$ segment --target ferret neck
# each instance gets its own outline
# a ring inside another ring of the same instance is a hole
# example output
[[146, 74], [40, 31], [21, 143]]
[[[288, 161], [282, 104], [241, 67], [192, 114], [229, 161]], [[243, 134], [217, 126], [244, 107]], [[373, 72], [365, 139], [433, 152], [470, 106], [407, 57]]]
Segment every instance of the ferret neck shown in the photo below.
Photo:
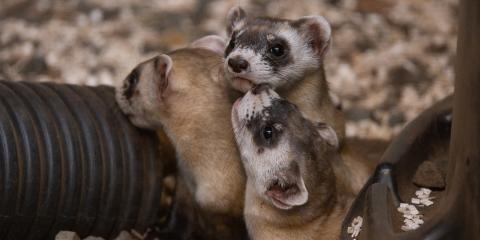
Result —
[[295, 104], [306, 118], [315, 122], [323, 122], [333, 127], [337, 133], [339, 139], [340, 145], [342, 145], [345, 132], [345, 125], [343, 115], [340, 111], [338, 111], [332, 102], [329, 92], [329, 89], [324, 70], [323, 65], [321, 65], [318, 70], [309, 73], [301, 80], [296, 83], [288, 89], [279, 89], [279, 94]]
[[309, 102], [316, 105], [316, 109], [320, 105], [321, 107], [331, 105], [331, 101], [329, 95], [328, 96], [329, 89], [324, 70], [322, 63], [318, 70], [307, 73], [304, 78], [295, 83], [287, 88], [281, 89], [278, 90], [280, 95], [284, 96], [288, 99], [304, 99], [303, 103], [304, 102]]
[[320, 67], [319, 70], [309, 73], [301, 80], [296, 83], [288, 89], [279, 89], [279, 94], [298, 106], [303, 115], [307, 118], [314, 121], [322, 121], [335, 127], [333, 120], [335, 119], [335, 112], [336, 110], [331, 101], [328, 91], [328, 84], [325, 77], [323, 67]]
[[365, 181], [358, 179], [356, 171], [364, 172], [361, 165], [356, 165], [354, 162], [353, 165], [345, 159], [340, 159], [332, 163], [333, 168], [336, 178], [336, 183], [338, 190], [339, 194], [337, 194], [339, 199], [347, 199], [354, 198], [359, 191], [360, 190], [358, 186], [357, 182], [364, 183]]
[[228, 189], [228, 196], [223, 196], [219, 201], [219, 206], [208, 206], [214, 208], [227, 209], [237, 216], [241, 216], [244, 203], [243, 199], [245, 187], [245, 174], [239, 156], [233, 135], [233, 131], [228, 116], [216, 116], [213, 114], [207, 117], [197, 116], [188, 116], [188, 120], [173, 122], [168, 129], [167, 135], [171, 138], [175, 149], [180, 172], [183, 176], [189, 189], [193, 192], [197, 192], [200, 183], [203, 183], [203, 187], [212, 185], [205, 185], [206, 182], [214, 183], [218, 183], [219, 186], [214, 188]]

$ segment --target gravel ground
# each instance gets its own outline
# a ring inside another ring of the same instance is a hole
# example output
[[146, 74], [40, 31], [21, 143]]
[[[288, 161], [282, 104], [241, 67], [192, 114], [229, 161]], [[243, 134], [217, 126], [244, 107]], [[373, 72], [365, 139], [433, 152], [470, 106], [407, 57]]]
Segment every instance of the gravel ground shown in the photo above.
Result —
[[2, 0], [0, 7], [0, 77], [11, 80], [48, 81], [93, 85], [103, 84], [116, 85], [138, 62], [157, 53], [185, 46], [189, 42], [204, 35], [213, 33], [224, 35], [225, 16], [230, 7], [240, 3], [251, 15], [266, 15], [287, 18], [296, 18], [306, 15], [319, 14], [324, 16], [330, 21], [333, 28], [333, 46], [325, 61], [328, 79], [332, 90], [341, 98], [347, 117], [347, 135], [356, 137], [389, 139], [418, 114], [453, 91], [453, 63], [456, 46], [457, 1], [449, 0], [324, 0], [277, 0], [214, 1], [200, 0], [114, 0]]

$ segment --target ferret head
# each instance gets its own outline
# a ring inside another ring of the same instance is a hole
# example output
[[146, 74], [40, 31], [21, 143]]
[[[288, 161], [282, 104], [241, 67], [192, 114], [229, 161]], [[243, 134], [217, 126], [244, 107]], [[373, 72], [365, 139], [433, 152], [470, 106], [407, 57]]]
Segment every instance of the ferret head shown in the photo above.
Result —
[[222, 62], [219, 54], [209, 50], [209, 48], [195, 45], [194, 48], [181, 49], [168, 54], [161, 54], [137, 65], [128, 75], [117, 89], [116, 94], [117, 102], [124, 113], [129, 117], [133, 124], [139, 127], [150, 129], [157, 129], [164, 126], [168, 121], [173, 120], [185, 119], [185, 116], [193, 116], [203, 109], [198, 109], [198, 105], [207, 106], [213, 105], [207, 101], [214, 101], [210, 98], [218, 98], [219, 90], [214, 89], [216, 85], [207, 83], [214, 75], [219, 73], [219, 66]]
[[309, 198], [309, 192], [313, 191], [314, 195], [318, 195], [322, 186], [332, 186], [333, 173], [329, 157], [337, 152], [338, 140], [334, 130], [329, 126], [322, 123], [314, 123], [304, 118], [295, 105], [279, 97], [277, 93], [265, 85], [258, 85], [246, 93], [244, 97], [236, 101], [232, 110], [232, 122], [236, 139], [249, 182], [254, 184], [257, 194], [278, 208], [283, 209], [288, 209], [306, 204]]
[[157, 118], [158, 112], [164, 110], [164, 99], [167, 94], [167, 89], [169, 86], [169, 79], [172, 68], [172, 59], [167, 54], [161, 54], [139, 64], [130, 72], [116, 91], [116, 96], [117, 102], [122, 110], [135, 126], [144, 128], [153, 129], [161, 127]]
[[331, 38], [331, 28], [328, 22], [321, 16], [308, 16], [295, 20], [289, 20], [266, 18], [248, 18], [242, 8], [236, 7], [229, 11], [227, 18], [227, 33], [230, 38], [225, 50], [224, 69], [233, 87], [238, 90], [244, 92], [248, 91], [253, 84], [267, 83], [275, 88], [288, 86], [300, 80], [309, 72], [319, 69], [330, 44]]

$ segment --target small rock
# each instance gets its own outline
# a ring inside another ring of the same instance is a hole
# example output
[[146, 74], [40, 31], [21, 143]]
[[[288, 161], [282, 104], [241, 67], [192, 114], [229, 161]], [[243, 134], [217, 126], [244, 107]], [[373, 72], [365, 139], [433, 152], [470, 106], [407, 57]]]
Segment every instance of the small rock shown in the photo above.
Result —
[[405, 116], [402, 112], [398, 111], [394, 111], [389, 117], [388, 122], [389, 126], [393, 127], [404, 123], [405, 121]]
[[39, 54], [34, 54], [36, 55], [32, 56], [22, 69], [22, 73], [27, 74], [40, 74], [46, 72], [48, 69], [47, 63], [44, 57]]
[[440, 54], [448, 51], [448, 46], [446, 42], [437, 42], [433, 41], [433, 42], [429, 44], [426, 48], [426, 51], [436, 54]]
[[440, 189], [444, 189], [446, 184], [445, 181], [445, 177], [435, 162], [429, 161], [425, 161], [418, 167], [416, 172], [413, 178], [413, 183], [418, 186], [420, 187]]

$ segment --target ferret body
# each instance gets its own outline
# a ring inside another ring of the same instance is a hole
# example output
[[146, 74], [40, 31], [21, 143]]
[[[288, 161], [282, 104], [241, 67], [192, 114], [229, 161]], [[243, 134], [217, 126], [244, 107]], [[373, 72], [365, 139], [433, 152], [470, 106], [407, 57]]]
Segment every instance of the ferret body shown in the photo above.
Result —
[[333, 128], [324, 123], [310, 121], [303, 116], [295, 105], [282, 98], [275, 92], [264, 85], [259, 85], [250, 90], [243, 98], [235, 103], [232, 109], [232, 122], [238, 147], [240, 151], [247, 176], [245, 208], [244, 213], [248, 231], [251, 238], [255, 240], [312, 239], [338, 239], [342, 221], [354, 197], [352, 190], [342, 179], [339, 175], [344, 173], [340, 154], [338, 150], [338, 138]]
[[181, 176], [208, 224], [205, 230], [213, 229], [210, 239], [240, 239], [242, 232], [242, 218], [245, 181], [245, 176], [234, 139], [230, 121], [230, 112], [231, 104], [227, 96], [227, 87], [221, 73], [222, 57], [211, 50], [196, 48], [187, 48], [174, 51], [168, 54], [162, 54], [144, 62], [135, 67], [125, 80], [123, 85], [117, 91], [117, 101], [123, 111], [136, 126], [153, 129], [163, 129], [170, 139], [176, 151], [178, 168]]
[[269, 18], [248, 18], [242, 8], [236, 7], [231, 9], [227, 17], [227, 33], [230, 37], [229, 42], [225, 50], [224, 70], [228, 81], [232, 88], [242, 92], [248, 91], [253, 85], [265, 83], [269, 85], [283, 97], [297, 105], [303, 114], [308, 118], [314, 121], [321, 121], [333, 126], [342, 144], [345, 133], [345, 123], [343, 114], [332, 101], [323, 67], [323, 60], [329, 48], [331, 40], [331, 28], [328, 22], [321, 16], [309, 16], [294, 20], [289, 20]]

